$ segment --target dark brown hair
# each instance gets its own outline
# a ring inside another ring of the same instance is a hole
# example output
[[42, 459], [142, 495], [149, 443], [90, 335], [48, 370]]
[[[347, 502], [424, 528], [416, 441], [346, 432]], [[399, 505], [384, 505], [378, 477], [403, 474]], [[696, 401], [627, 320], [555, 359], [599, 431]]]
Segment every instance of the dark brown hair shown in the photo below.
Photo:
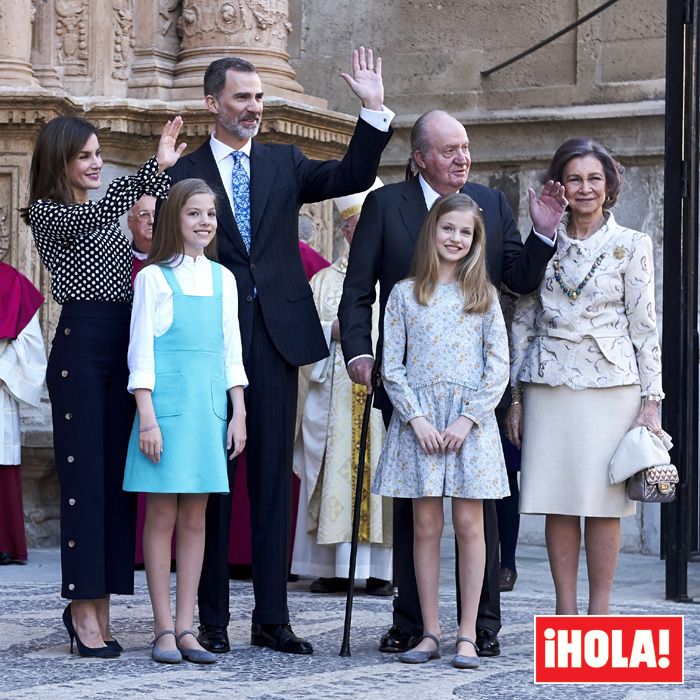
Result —
[[557, 182], [563, 182], [563, 175], [566, 164], [574, 158], [590, 155], [596, 158], [602, 165], [605, 177], [606, 193], [605, 209], [613, 208], [617, 201], [621, 188], [624, 168], [608, 151], [602, 144], [589, 138], [572, 138], [561, 144], [555, 153], [542, 182], [549, 180]]
[[214, 61], [209, 65], [205, 73], [204, 80], [204, 93], [205, 97], [208, 95], [218, 98], [225, 85], [228, 71], [231, 70], [243, 73], [257, 73], [255, 66], [247, 60], [236, 57], [226, 57]]
[[61, 204], [69, 204], [75, 201], [67, 172], [68, 165], [78, 154], [91, 136], [99, 134], [97, 127], [82, 118], [76, 117], [61, 116], [48, 121], [39, 131], [31, 160], [29, 183], [29, 201], [27, 207], [21, 210], [22, 219], [28, 224], [28, 209], [34, 202], [45, 198]]
[[[181, 212], [191, 197], [200, 194], [210, 194], [216, 207], [216, 195], [204, 180], [193, 178], [179, 181], [171, 188], [167, 199], [160, 208], [152, 241], [152, 247], [147, 259], [147, 264], [157, 264], [169, 262], [177, 255], [184, 255], [184, 244], [182, 236], [180, 221]], [[204, 250], [205, 257], [216, 260], [216, 235]]]
[[437, 224], [441, 217], [454, 211], [465, 211], [473, 214], [474, 220], [474, 231], [471, 248], [466, 256], [460, 260], [457, 266], [457, 278], [463, 294], [465, 313], [482, 313], [488, 310], [493, 299], [495, 290], [488, 278], [485, 262], [485, 230], [479, 207], [472, 198], [462, 193], [455, 193], [438, 199], [433, 205], [424, 222], [417, 241], [410, 274], [414, 279], [414, 295], [417, 303], [427, 306], [438, 282], [439, 262], [435, 239]]

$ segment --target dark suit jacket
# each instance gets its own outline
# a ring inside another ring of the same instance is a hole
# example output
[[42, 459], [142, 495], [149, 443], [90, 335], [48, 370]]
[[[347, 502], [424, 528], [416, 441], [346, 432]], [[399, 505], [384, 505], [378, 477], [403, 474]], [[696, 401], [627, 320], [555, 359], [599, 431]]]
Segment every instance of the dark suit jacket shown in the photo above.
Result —
[[301, 205], [368, 189], [374, 181], [382, 152], [391, 135], [374, 128], [359, 118], [354, 133], [343, 161], [320, 161], [307, 159], [298, 148], [291, 145], [252, 143], [250, 162], [251, 170], [251, 251], [247, 254], [207, 139], [196, 151], [181, 158], [168, 172], [175, 182], [192, 177], [204, 179], [217, 194], [217, 250], [219, 262], [233, 272], [237, 283], [239, 303], [239, 318], [245, 363], [252, 349], [253, 300], [256, 293], [267, 329], [277, 350], [290, 365], [299, 366], [317, 361], [328, 355], [328, 350], [301, 261], [298, 243], [298, 213]]
[[[417, 176], [407, 181], [388, 185], [372, 192], [365, 201], [350, 250], [348, 267], [339, 312], [342, 350], [347, 361], [362, 354], [373, 355], [381, 361], [384, 310], [389, 295], [395, 283], [408, 276], [416, 241], [427, 212], [422, 190]], [[502, 192], [469, 182], [460, 190], [475, 200], [481, 209], [486, 231], [486, 263], [491, 280], [498, 289], [502, 281], [516, 293], [530, 293], [538, 287], [554, 248], [531, 234], [523, 245], [511, 209]], [[375, 299], [375, 287], [378, 280], [380, 284], [380, 333], [375, 355], [371, 346], [371, 306]], [[375, 406], [389, 408], [387, 395], [381, 389], [376, 393]]]

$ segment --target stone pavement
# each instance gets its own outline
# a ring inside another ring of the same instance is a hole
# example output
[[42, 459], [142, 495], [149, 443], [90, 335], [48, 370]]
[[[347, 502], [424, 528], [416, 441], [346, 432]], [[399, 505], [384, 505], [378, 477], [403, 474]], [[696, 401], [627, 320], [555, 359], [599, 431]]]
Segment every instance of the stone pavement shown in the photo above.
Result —
[[[443, 543], [443, 587], [441, 601], [444, 644], [443, 660], [417, 667], [399, 664], [395, 655], [380, 654], [376, 649], [380, 634], [391, 622], [391, 600], [360, 594], [355, 600], [350, 658], [339, 657], [345, 597], [310, 595], [307, 581], [290, 584], [289, 604], [296, 633], [313, 641], [316, 650], [312, 657], [292, 657], [248, 645], [252, 589], [250, 582], [231, 581], [232, 622], [229, 629], [234, 650], [209, 668], [185, 663], [168, 667], [150, 661], [151, 613], [143, 572], [136, 572], [136, 596], [116, 599], [113, 606], [113, 631], [127, 651], [116, 660], [91, 660], [68, 655], [68, 638], [59, 616], [65, 603], [59, 596], [59, 557], [57, 549], [31, 551], [28, 566], [0, 566], [0, 699], [47, 698], [51, 700], [202, 697], [270, 700], [344, 698], [382, 699], [485, 698], [496, 700], [537, 698], [568, 699], [576, 697], [643, 700], [700, 698], [700, 606], [664, 601], [664, 564], [655, 557], [622, 553], [615, 586], [613, 613], [685, 614], [685, 686], [604, 685], [568, 686], [535, 686], [532, 681], [532, 615], [552, 611], [553, 591], [544, 548], [526, 545], [518, 548], [519, 578], [513, 592], [502, 595], [504, 627], [500, 635], [503, 653], [496, 659], [484, 659], [478, 671], [459, 671], [449, 666], [455, 634], [453, 551], [450, 542]], [[690, 565], [690, 593], [700, 599], [700, 563]], [[585, 564], [582, 560], [580, 595], [585, 597]]]

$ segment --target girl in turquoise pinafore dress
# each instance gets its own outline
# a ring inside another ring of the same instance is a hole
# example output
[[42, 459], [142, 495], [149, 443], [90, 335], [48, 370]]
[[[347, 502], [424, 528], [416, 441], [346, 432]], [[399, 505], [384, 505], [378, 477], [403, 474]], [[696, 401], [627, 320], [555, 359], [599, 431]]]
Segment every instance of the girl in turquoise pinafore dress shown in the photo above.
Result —
[[[213, 663], [216, 657], [199, 645], [193, 630], [195, 599], [203, 561], [206, 502], [209, 493], [228, 493], [226, 451], [231, 448], [231, 460], [244, 449], [246, 435], [243, 390], [248, 383], [242, 362], [235, 277], [228, 270], [204, 257], [204, 249], [213, 241], [216, 229], [216, 203], [211, 189], [202, 180], [192, 179], [175, 184], [160, 212], [147, 266], [136, 276], [129, 348], [129, 390], [134, 392], [138, 409], [132, 430], [125, 469], [124, 490], [148, 493], [144, 534], [144, 559], [154, 616], [153, 660], [177, 664], [184, 659], [197, 663]], [[176, 531], [177, 586], [175, 623], [170, 608], [170, 568], [172, 530]], [[227, 390], [233, 407], [233, 416], [227, 428]]]

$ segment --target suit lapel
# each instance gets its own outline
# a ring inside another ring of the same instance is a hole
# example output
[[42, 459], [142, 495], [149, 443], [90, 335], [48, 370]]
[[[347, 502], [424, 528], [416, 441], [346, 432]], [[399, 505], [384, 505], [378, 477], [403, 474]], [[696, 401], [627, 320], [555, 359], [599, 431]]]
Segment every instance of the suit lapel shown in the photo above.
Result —
[[253, 141], [251, 148], [250, 162], [251, 170], [250, 194], [251, 214], [251, 249], [260, 250], [260, 245], [264, 242], [259, 239], [261, 232], [260, 226], [267, 204], [273, 189], [273, 185], [277, 171], [277, 165], [269, 148], [265, 145]]
[[193, 154], [190, 158], [194, 173], [209, 184], [215, 192], [218, 204], [217, 209], [218, 226], [217, 231], [219, 235], [223, 233], [235, 244], [242, 254], [247, 255], [244, 245], [236, 224], [228, 195], [222, 181], [218, 168], [207, 139]]
[[402, 194], [402, 200], [399, 205], [399, 211], [409, 236], [413, 244], [415, 244], [423, 222], [427, 213], [425, 199], [417, 176], [406, 182]]

